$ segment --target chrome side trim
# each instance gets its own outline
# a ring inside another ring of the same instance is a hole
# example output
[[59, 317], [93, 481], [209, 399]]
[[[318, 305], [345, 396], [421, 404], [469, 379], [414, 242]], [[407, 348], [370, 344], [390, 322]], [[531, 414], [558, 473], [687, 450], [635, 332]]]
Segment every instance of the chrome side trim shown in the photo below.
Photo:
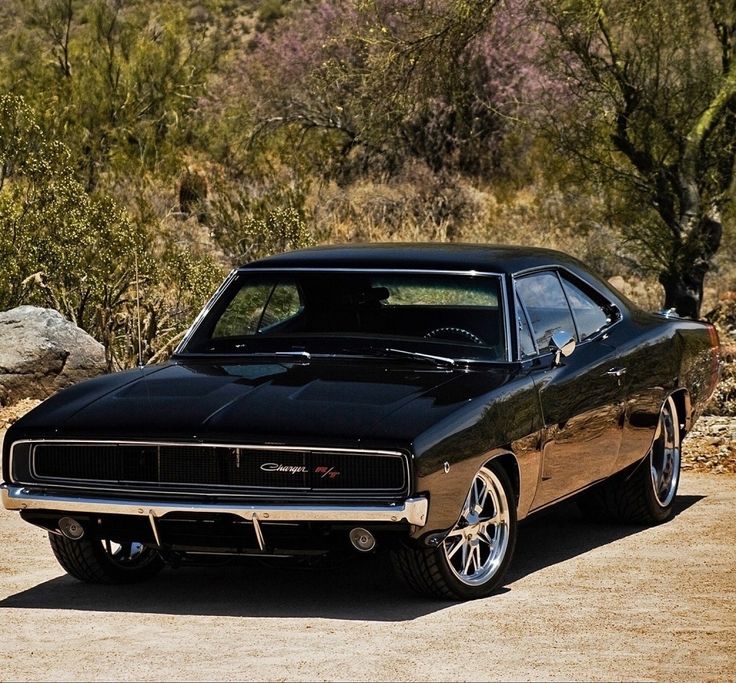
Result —
[[179, 446], [196, 447], [236, 448], [244, 450], [293, 451], [328, 452], [394, 456], [404, 456], [401, 451], [328, 447], [279, 445], [275, 444], [248, 444], [195, 441], [174, 441], [110, 439], [73, 439], [54, 438], [48, 439], [38, 438], [36, 439], [25, 439], [14, 441], [13, 446], [26, 443], [39, 444], [59, 443], [68, 444], [101, 444]]
[[505, 360], [508, 362], [513, 362], [512, 347], [510, 305], [505, 278], [499, 274], [499, 285], [501, 300], [499, 309], [502, 316], [503, 329], [505, 341]]
[[178, 354], [186, 346], [196, 329], [220, 297], [225, 290], [236, 277], [238, 273], [238, 268], [231, 270], [231, 271], [207, 302], [198, 314], [186, 332], [183, 338], [173, 351], [174, 355]]
[[9, 510], [37, 510], [99, 514], [112, 514], [140, 516], [150, 519], [152, 515], [158, 520], [172, 513], [232, 514], [251, 522], [256, 517], [261, 523], [282, 521], [289, 522], [321, 521], [326, 522], [404, 522], [421, 527], [426, 523], [428, 504], [427, 497], [412, 498], [398, 504], [370, 505], [259, 505], [207, 503], [176, 503], [164, 501], [63, 496], [38, 491], [25, 487], [5, 484], [0, 487], [0, 495], [4, 507]]
[[257, 267], [242, 266], [236, 269], [236, 273], [283, 272], [348, 272], [371, 273], [394, 273], [417, 274], [461, 275], [474, 276], [492, 276], [503, 278], [503, 273], [492, 272], [473, 269], [465, 270], [460, 269], [396, 268], [385, 267], [367, 268], [335, 267], [291, 267], [287, 266], [275, 267]]

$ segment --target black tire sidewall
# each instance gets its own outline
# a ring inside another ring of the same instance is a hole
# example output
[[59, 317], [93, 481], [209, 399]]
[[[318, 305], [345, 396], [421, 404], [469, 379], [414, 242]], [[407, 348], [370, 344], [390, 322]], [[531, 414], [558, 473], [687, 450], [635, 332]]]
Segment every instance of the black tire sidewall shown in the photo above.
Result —
[[677, 497], [677, 490], [679, 487], [679, 474], [677, 485], [672, 499], [667, 506], [662, 506], [657, 499], [651, 474], [651, 451], [647, 456], [640, 470], [640, 476], [645, 480], [641, 483], [644, 488], [644, 495], [645, 501], [652, 523], [657, 524], [662, 523], [668, 520], [672, 517], [674, 503]]
[[165, 563], [158, 552], [151, 548], [144, 548], [140, 561], [129, 566], [120, 565], [108, 555], [101, 540], [89, 536], [78, 540], [70, 540], [58, 534], [49, 533], [49, 540], [58, 562], [67, 573], [81, 581], [89, 583], [120, 584], [133, 583], [146, 580], [154, 576], [163, 568]]

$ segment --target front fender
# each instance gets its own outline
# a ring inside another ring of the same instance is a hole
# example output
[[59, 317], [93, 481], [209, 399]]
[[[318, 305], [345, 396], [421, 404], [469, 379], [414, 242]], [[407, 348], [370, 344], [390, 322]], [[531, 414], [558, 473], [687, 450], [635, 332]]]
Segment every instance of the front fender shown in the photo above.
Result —
[[534, 385], [529, 375], [521, 375], [512, 382], [486, 396], [471, 401], [417, 438], [414, 443], [416, 484], [416, 492], [428, 495], [430, 503], [427, 524], [415, 532], [415, 537], [419, 538], [451, 528], [457, 520], [474, 475], [482, 465], [494, 458], [511, 454], [517, 471], [509, 473], [512, 481], [518, 482], [517, 499], [517, 513], [520, 520], [527, 515], [538, 486], [541, 472], [542, 415]]

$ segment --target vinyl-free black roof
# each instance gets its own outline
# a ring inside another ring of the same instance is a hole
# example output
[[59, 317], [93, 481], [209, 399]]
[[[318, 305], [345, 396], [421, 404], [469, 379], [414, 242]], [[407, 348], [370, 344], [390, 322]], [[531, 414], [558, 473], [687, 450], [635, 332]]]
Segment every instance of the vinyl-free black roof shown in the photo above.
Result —
[[561, 252], [547, 249], [505, 245], [412, 243], [382, 243], [378, 244], [355, 244], [317, 247], [279, 254], [247, 264], [244, 268], [250, 269], [271, 268], [374, 268], [467, 271], [471, 270], [498, 273], [513, 273], [532, 268], [553, 265], [564, 265], [575, 271], [579, 271], [582, 265], [579, 261]]

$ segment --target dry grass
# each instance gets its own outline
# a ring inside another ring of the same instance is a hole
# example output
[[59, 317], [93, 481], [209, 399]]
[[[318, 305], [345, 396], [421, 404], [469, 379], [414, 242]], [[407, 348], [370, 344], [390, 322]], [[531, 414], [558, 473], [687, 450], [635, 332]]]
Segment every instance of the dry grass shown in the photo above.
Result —
[[[655, 273], [641, 268], [631, 247], [623, 242], [617, 229], [605, 215], [606, 210], [602, 199], [540, 185], [514, 190], [472, 184], [465, 178], [436, 175], [421, 165], [415, 164], [396, 177], [380, 180], [364, 178], [347, 185], [340, 185], [334, 182], [313, 185], [305, 205], [313, 226], [314, 241], [319, 244], [362, 242], [465, 242], [509, 244], [557, 249], [577, 257], [615, 285], [622, 293], [646, 310], [659, 310], [665, 295]], [[727, 263], [709, 275], [703, 310], [710, 310], [717, 302], [719, 295], [736, 282], [736, 268]]]

